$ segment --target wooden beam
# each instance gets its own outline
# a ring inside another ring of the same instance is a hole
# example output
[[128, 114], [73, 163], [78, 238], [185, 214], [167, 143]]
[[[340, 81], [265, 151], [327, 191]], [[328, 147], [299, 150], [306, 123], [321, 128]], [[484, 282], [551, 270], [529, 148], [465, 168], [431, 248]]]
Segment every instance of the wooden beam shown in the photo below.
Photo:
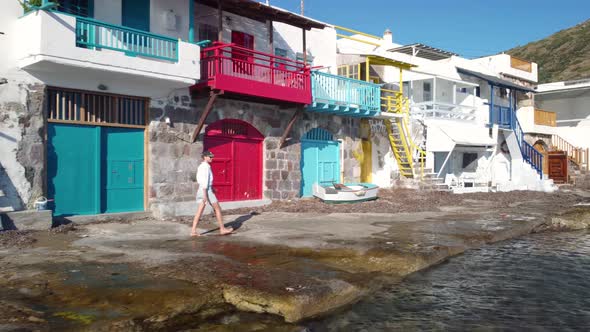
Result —
[[223, 42], [223, 17], [222, 4], [222, 0], [217, 0], [218, 6], [218, 11], [217, 9], [218, 15], [218, 42]]
[[306, 41], [306, 30], [302, 28], [302, 32], [303, 48], [303, 61], [306, 66], [307, 64], [307, 58]]
[[280, 140], [279, 144], [279, 148], [282, 148], [294, 124], [299, 117], [302, 113], [303, 112], [303, 108], [299, 107], [294, 113], [283, 134]]
[[267, 22], [269, 38], [268, 43], [269, 41], [269, 54], [275, 55], [274, 54], [274, 40], [273, 21], [271, 20], [267, 20]]
[[206, 119], [213, 107], [214, 103], [219, 95], [223, 93], [219, 91], [212, 91], [208, 102], [205, 108], [193, 133], [190, 142], [193, 143], [195, 142], [201, 130], [204, 125]]

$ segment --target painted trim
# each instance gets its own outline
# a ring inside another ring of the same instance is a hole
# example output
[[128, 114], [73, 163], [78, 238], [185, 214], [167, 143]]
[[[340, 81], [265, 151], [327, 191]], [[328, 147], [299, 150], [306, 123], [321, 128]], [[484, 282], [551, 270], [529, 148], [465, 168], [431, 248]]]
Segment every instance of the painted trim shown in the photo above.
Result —
[[107, 123], [85, 122], [81, 121], [59, 120], [48, 119], [47, 122], [50, 123], [70, 124], [77, 125], [101, 126], [108, 127], [132, 128], [137, 129], [144, 129], [148, 126], [136, 125], [131, 125], [119, 124]]

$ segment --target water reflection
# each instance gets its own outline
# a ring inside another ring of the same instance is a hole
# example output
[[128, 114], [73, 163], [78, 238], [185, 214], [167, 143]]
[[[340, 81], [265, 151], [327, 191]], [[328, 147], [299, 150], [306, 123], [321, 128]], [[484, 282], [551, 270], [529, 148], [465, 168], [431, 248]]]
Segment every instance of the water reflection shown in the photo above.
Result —
[[400, 285], [384, 290], [372, 298], [356, 305], [348, 311], [319, 322], [310, 323], [309, 328], [314, 331], [456, 330], [498, 331], [547, 330], [590, 330], [590, 232], [574, 233], [555, 233], [537, 234], [521, 239], [493, 245], [461, 255], [440, 266], [413, 275]]

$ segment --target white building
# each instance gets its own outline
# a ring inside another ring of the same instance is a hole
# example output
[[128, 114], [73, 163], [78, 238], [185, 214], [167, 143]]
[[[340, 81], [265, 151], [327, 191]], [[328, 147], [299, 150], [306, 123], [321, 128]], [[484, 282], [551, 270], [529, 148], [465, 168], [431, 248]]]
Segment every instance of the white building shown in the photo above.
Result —
[[[403, 68], [403, 82], [401, 89], [409, 100], [411, 113], [411, 127], [407, 136], [415, 149], [426, 151], [425, 168], [441, 178], [458, 192], [523, 189], [538, 190], [553, 190], [552, 181], [547, 181], [542, 169], [542, 156], [525, 141], [522, 129], [515, 115], [517, 110], [532, 107], [532, 87], [537, 79], [537, 65], [502, 54], [472, 60], [459, 57], [453, 53], [421, 44], [401, 45], [393, 43], [389, 32], [382, 38], [356, 34], [352, 39], [341, 39], [338, 44], [341, 64], [359, 62], [354, 56], [362, 58], [366, 54], [378, 55], [411, 65]], [[387, 160], [400, 155], [381, 143], [389, 137], [385, 132], [375, 138], [373, 157], [372, 173], [376, 182], [382, 186], [394, 183], [396, 178], [404, 175], [402, 163], [392, 164]], [[375, 65], [369, 71], [374, 81], [399, 90], [400, 75], [394, 65], [387, 67]], [[414, 179], [418, 174], [419, 157], [414, 151]]]

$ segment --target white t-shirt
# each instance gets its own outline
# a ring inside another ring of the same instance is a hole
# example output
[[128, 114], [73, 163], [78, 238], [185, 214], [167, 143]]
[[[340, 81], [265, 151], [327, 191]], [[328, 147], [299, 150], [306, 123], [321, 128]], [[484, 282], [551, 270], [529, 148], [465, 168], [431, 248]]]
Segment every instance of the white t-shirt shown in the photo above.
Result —
[[200, 189], [204, 189], [206, 188], [211, 189], [212, 187], [213, 179], [213, 175], [211, 170], [211, 166], [206, 162], [200, 162], [202, 163], [198, 166], [196, 178]]

